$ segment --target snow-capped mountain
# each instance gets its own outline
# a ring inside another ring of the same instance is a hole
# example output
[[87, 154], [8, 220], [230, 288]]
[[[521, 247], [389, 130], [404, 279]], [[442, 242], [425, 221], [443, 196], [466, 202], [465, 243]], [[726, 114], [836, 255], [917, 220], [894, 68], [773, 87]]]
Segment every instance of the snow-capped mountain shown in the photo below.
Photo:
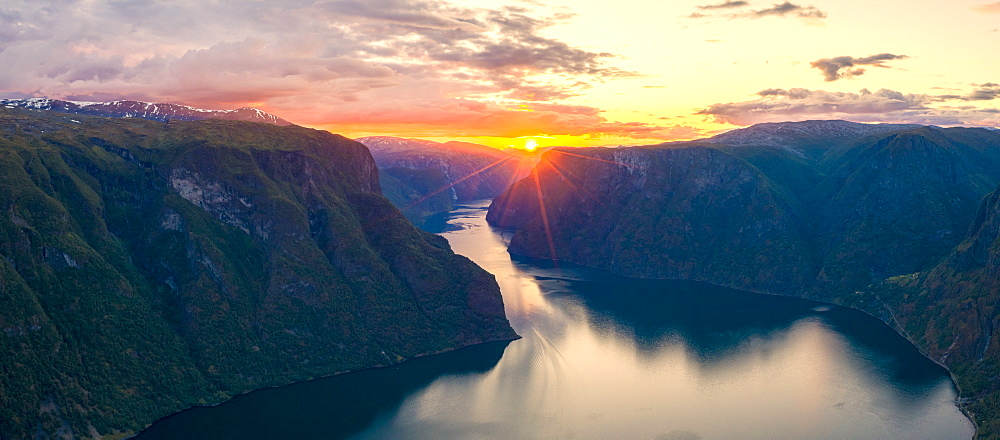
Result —
[[283, 126], [292, 124], [285, 120], [254, 108], [246, 107], [233, 110], [205, 110], [181, 105], [165, 103], [151, 103], [127, 100], [106, 102], [93, 102], [71, 101], [43, 98], [30, 98], [28, 99], [0, 99], [0, 105], [9, 108], [19, 108], [45, 110], [67, 113], [120, 118], [131, 117], [162, 121], [171, 120], [186, 120], [219, 119], [260, 122]]
[[920, 125], [908, 124], [874, 124], [858, 123], [840, 120], [811, 120], [798, 122], [762, 123], [748, 127], [729, 131], [704, 140], [729, 145], [759, 145], [784, 146], [796, 143], [800, 143], [804, 140], [821, 140], [828, 143], [849, 139], [855, 139], [863, 136], [888, 132], [908, 128], [916, 128]]

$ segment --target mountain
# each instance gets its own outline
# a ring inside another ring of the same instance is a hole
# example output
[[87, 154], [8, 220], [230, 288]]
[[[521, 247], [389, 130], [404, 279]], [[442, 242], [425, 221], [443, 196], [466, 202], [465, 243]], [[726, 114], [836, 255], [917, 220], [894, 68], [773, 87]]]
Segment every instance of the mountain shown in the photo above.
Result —
[[121, 118], [130, 117], [161, 121], [173, 120], [190, 121], [194, 120], [213, 119], [235, 120], [266, 123], [282, 126], [291, 125], [291, 123], [275, 116], [251, 107], [246, 107], [233, 110], [211, 110], [199, 109], [181, 105], [165, 103], [151, 103], [129, 100], [105, 102], [88, 102], [68, 101], [43, 98], [31, 98], [29, 99], [0, 99], [0, 105], [9, 108], [18, 108], [44, 110], [75, 114]]
[[941, 262], [921, 272], [891, 278], [868, 289], [852, 305], [882, 317], [908, 336], [933, 359], [947, 366], [957, 378], [966, 408], [979, 427], [979, 438], [1000, 438], [1000, 384], [996, 379], [1000, 374], [1000, 348], [997, 343], [997, 332], [1000, 327], [1000, 314], [996, 307], [1000, 302], [1000, 187], [983, 200], [964, 240]]
[[[535, 258], [554, 258], [634, 276], [691, 279], [749, 290], [829, 299], [840, 293], [853, 291], [885, 278], [924, 270], [943, 258], [957, 245], [974, 217], [979, 200], [1000, 182], [1000, 134], [980, 129], [907, 128], [880, 134], [870, 132], [886, 128], [858, 129], [857, 124], [816, 121], [814, 131], [825, 137], [829, 127], [849, 128], [861, 137], [849, 142], [847, 134], [810, 158], [788, 153], [785, 147], [823, 149], [821, 140], [806, 136], [780, 147], [769, 145], [721, 145], [718, 139], [636, 148], [557, 150], [547, 153], [529, 178], [521, 180], [493, 201], [488, 218], [494, 225], [517, 229], [510, 242], [510, 253]], [[791, 123], [797, 133], [810, 132], [803, 123]], [[778, 133], [780, 127], [770, 123], [764, 129]], [[545, 208], [537, 201], [540, 186]]]
[[710, 139], [633, 148], [554, 150], [547, 153], [529, 175], [493, 201], [487, 219], [496, 226], [514, 229], [509, 248], [511, 255], [573, 262], [634, 276], [691, 279], [754, 291], [808, 297], [852, 306], [877, 315], [954, 373], [966, 407], [978, 425], [981, 438], [1000, 438], [1000, 347], [996, 333], [1000, 325], [1000, 135], [996, 130], [928, 127], [906, 127], [815, 121], [808, 123], [764, 124]]
[[[763, 171], [771, 179], [784, 186], [800, 198], [805, 199], [808, 192], [821, 182], [839, 163], [828, 159], [860, 143], [873, 140], [884, 134], [895, 131], [920, 128], [922, 126], [910, 124], [867, 124], [836, 120], [814, 120], [810, 121], [775, 123], [764, 123], [730, 131], [695, 142], [700, 144], [709, 143], [716, 148], [748, 161]], [[683, 145], [683, 143], [663, 144], [666, 145]]]
[[837, 120], [809, 120], [807, 121], [771, 123], [762, 123], [747, 127], [728, 131], [706, 139], [708, 142], [740, 146], [786, 146], [792, 148], [815, 147], [821, 150], [840, 143], [851, 142], [865, 136], [922, 127], [916, 124], [868, 124]]
[[493, 225], [517, 229], [508, 247], [511, 254], [543, 259], [553, 259], [607, 269], [623, 275], [652, 278], [673, 278], [707, 281], [743, 289], [769, 292], [807, 287], [815, 271], [800, 227], [804, 216], [793, 200], [751, 164], [716, 149], [698, 146], [681, 148], [594, 148], [569, 151], [558, 149], [547, 152], [529, 177], [519, 181], [492, 203], [486, 219]]
[[364, 145], [330, 133], [300, 127], [220, 120], [154, 122], [140, 119], [114, 119], [0, 107], [0, 295], [0, 437], [93, 437], [134, 433], [159, 418], [194, 405], [213, 404], [254, 389], [380, 365], [477, 343], [516, 338], [505, 318], [499, 289], [492, 275], [452, 251], [445, 239], [415, 229], [380, 193], [376, 165]]
[[840, 164], [815, 191], [814, 208], [818, 215], [811, 228], [822, 270], [818, 280], [831, 287], [858, 288], [888, 277], [925, 270], [938, 262], [960, 242], [975, 217], [980, 201], [1000, 183], [1000, 134], [980, 129], [949, 129], [924, 127], [896, 132], [857, 145], [829, 160]]
[[475, 143], [453, 142], [440, 143], [431, 141], [382, 136], [374, 136], [355, 139], [369, 148], [381, 172], [381, 185], [386, 196], [412, 220], [419, 223], [423, 217], [451, 210], [455, 201], [467, 201], [494, 198], [505, 190], [510, 184], [526, 175], [535, 162], [536, 155], [526, 151], [513, 149], [500, 150]]

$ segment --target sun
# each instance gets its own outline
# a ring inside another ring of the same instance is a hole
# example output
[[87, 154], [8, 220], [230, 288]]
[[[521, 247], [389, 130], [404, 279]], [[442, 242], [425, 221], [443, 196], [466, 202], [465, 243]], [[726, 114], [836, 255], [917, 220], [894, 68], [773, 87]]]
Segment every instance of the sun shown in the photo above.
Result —
[[536, 139], [534, 138], [528, 138], [526, 140], [523, 148], [528, 151], [533, 151], [538, 147], [538, 143]]

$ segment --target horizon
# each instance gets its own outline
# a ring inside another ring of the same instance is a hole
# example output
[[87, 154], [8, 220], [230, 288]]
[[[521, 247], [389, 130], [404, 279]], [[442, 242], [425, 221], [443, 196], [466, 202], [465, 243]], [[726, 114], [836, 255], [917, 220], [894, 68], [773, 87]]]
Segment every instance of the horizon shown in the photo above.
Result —
[[[436, 138], [403, 137], [390, 134], [376, 134], [353, 137], [344, 136], [354, 140], [369, 138], [381, 137], [439, 144], [443, 145], [452, 142], [465, 143], [502, 150], [509, 149], [525, 150], [530, 152], [539, 151], [555, 148], [621, 148], [651, 146], [668, 144], [678, 142], [691, 142], [705, 140], [715, 136], [747, 128], [764, 125], [826, 122], [845, 122], [866, 125], [894, 124], [883, 122], [859, 122], [842, 119], [807, 119], [783, 121], [761, 122], [745, 126], [738, 126], [728, 129], [720, 130], [698, 138], [669, 140], [651, 144], [641, 143], [619, 144], [563, 145], [554, 143], [543, 145], [536, 141], [547, 136], [524, 136], [514, 139], [525, 139], [524, 145], [493, 145], [446, 137]], [[220, 108], [211, 109], [199, 108], [171, 102], [150, 102], [131, 100], [127, 100], [93, 101], [82, 101], [60, 100], [83, 106], [102, 104], [110, 104], [118, 102], [132, 102], [156, 106], [161, 105], [172, 105], [196, 111], [211, 112], [231, 112], [246, 109], [262, 111], [253, 107], [243, 107], [230, 109]], [[989, 130], [1000, 130], [998, 127], [982, 126], [950, 126], [910, 123], [915, 126], [938, 128], [979, 128]], [[43, 97], [33, 98], [0, 98], [0, 102], [21, 100], [28, 101], [53, 101], [58, 99]], [[316, 129], [334, 134], [342, 135], [344, 134], [302, 125], [303, 127]], [[267, 115], [288, 122], [282, 116], [263, 112]]]
[[481, 0], [434, 2], [419, 0], [379, 0], [366, 2], [339, 1], [287, 4], [220, 2], [212, 4], [156, 1], [125, 5], [109, 1], [57, 3], [17, 1], [4, 5], [0, 20], [0, 93], [14, 98], [44, 98], [97, 102], [124, 100], [170, 103], [204, 109], [255, 108], [297, 124], [354, 137], [381, 135], [437, 141], [456, 140], [499, 148], [516, 147], [647, 145], [702, 138], [763, 122], [837, 119], [850, 121], [999, 128], [1000, 57], [983, 56], [983, 49], [1000, 44], [1000, 2], [972, 1], [921, 3], [690, 1], [652, 6], [631, 0], [621, 3], [513, 0], [499, 5]]

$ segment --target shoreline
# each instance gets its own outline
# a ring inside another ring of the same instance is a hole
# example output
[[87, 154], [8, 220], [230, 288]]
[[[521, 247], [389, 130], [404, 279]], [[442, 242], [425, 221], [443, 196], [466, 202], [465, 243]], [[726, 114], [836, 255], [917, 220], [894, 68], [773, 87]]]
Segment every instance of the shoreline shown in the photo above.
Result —
[[519, 334], [516, 337], [481, 341], [472, 343], [454, 348], [419, 354], [393, 364], [380, 364], [357, 369], [340, 371], [325, 375], [290, 382], [278, 385], [272, 385], [256, 388], [233, 395], [223, 400], [203, 405], [194, 405], [159, 418], [147, 425], [141, 431], [130, 433], [107, 434], [115, 439], [117, 435], [123, 435], [122, 439], [134, 439], [157, 423], [184, 413], [204, 408], [211, 408], [226, 404], [236, 399], [250, 395], [260, 391], [283, 388], [366, 371], [386, 369], [401, 366], [411, 361], [424, 359], [435, 356], [457, 352], [490, 344], [509, 343], [523, 338]]
[[[881, 322], [891, 329], [902, 338], [911, 344], [922, 356], [941, 368], [947, 373], [956, 392], [955, 405], [962, 414], [970, 423], [973, 429], [972, 440], [979, 437], [980, 428], [964, 400], [968, 398], [963, 396], [962, 389], [957, 377], [949, 367], [940, 361], [929, 356], [925, 348], [912, 339], [899, 325], [888, 306], [882, 303], [882, 307], [893, 317], [893, 322], [889, 322], [868, 310], [844, 304], [810, 298], [770, 292], [758, 291], [743, 288], [724, 285], [702, 280], [679, 278], [653, 278], [637, 277], [619, 274], [609, 269], [586, 265], [564, 260], [551, 260], [522, 255], [512, 254], [508, 251], [513, 261], [522, 261], [537, 265], [553, 265], [558, 268], [560, 263], [601, 271], [614, 276], [644, 280], [681, 281], [707, 284], [713, 286], [747, 292], [752, 294], [801, 299], [825, 305], [832, 305], [849, 309], [863, 313]], [[517, 229], [493, 227], [500, 231], [511, 232]]]

